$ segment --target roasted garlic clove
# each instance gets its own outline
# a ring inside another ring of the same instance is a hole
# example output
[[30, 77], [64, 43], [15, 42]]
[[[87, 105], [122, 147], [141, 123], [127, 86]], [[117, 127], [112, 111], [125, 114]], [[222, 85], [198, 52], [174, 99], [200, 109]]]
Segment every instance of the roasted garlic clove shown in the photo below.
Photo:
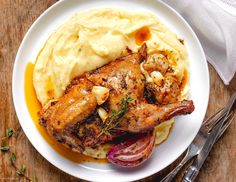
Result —
[[156, 85], [161, 85], [162, 81], [164, 78], [162, 74], [160, 74], [162, 73], [158, 71], [154, 71], [151, 73], [151, 77], [153, 81]]
[[101, 105], [102, 104], [108, 99], [109, 95], [109, 89], [105, 87], [101, 86], [93, 86], [92, 91], [92, 93], [96, 98], [98, 105]]
[[100, 106], [97, 110], [98, 113], [103, 122], [105, 122], [105, 121], [108, 117], [108, 112], [107, 114], [106, 110], [101, 107]]

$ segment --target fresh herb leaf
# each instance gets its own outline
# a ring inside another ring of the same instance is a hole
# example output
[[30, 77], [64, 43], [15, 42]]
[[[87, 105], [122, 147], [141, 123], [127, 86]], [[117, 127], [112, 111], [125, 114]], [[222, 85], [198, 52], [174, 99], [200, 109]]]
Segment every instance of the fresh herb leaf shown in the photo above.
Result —
[[111, 115], [108, 119], [103, 127], [101, 135], [103, 133], [104, 133], [108, 135], [109, 133], [110, 135], [110, 130], [114, 129], [118, 126], [121, 121], [121, 118], [128, 112], [129, 108], [129, 102], [133, 101], [133, 98], [129, 97], [131, 96], [126, 95], [126, 97], [121, 99], [120, 104], [120, 108], [117, 112], [117, 110], [113, 110], [111, 111]]
[[26, 171], [26, 166], [23, 164], [20, 170], [17, 170], [16, 173], [20, 176], [24, 176], [24, 174]]
[[23, 176], [23, 174], [20, 170], [16, 170], [17, 175], [19, 176]]
[[23, 163], [21, 170], [24, 174], [26, 170], [26, 167]]
[[12, 128], [7, 128], [6, 131], [6, 137], [9, 138], [13, 135], [14, 131]]
[[128, 96], [127, 99], [129, 102], [133, 101], [134, 99]]
[[1, 151], [3, 152], [7, 152], [9, 149], [9, 147], [4, 144], [2, 144], [1, 147]]
[[14, 153], [12, 152], [10, 156], [10, 159], [12, 163], [14, 163], [16, 158]]
[[117, 112], [117, 111], [113, 109], [111, 112], [112, 115], [114, 116]]

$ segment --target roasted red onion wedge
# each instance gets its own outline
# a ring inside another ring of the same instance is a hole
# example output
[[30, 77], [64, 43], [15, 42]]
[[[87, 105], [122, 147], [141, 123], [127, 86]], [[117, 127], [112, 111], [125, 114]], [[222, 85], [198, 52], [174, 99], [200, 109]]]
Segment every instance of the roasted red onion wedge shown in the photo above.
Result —
[[116, 145], [108, 152], [107, 157], [108, 161], [119, 166], [124, 167], [134, 167], [139, 165], [148, 159], [152, 152], [155, 147], [155, 135], [153, 131], [145, 134], [140, 134], [131, 139], [129, 139], [117, 145]]

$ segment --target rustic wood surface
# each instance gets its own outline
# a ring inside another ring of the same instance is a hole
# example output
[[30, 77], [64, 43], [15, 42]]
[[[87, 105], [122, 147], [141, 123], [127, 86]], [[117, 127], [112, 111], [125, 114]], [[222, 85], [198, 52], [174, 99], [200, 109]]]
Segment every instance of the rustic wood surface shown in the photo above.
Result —
[[[11, 127], [15, 129], [19, 128], [19, 123], [15, 113], [12, 98], [11, 82], [13, 65], [16, 53], [25, 33], [38, 16], [49, 7], [57, 1], [55, 0], [0, 0], [0, 83], [0, 136], [4, 135], [6, 128]], [[214, 147], [203, 167], [196, 181], [201, 182], [219, 181], [230, 182], [236, 181], [236, 119], [232, 124], [220, 140]], [[34, 148], [26, 137], [22, 130], [16, 138], [11, 139], [10, 144], [11, 148], [16, 154], [16, 164], [19, 165], [24, 163], [27, 167], [26, 174], [31, 177], [37, 176], [38, 181], [60, 182], [65, 181], [71, 182], [78, 181], [82, 181], [71, 176], [56, 168], [42, 157]], [[229, 97], [236, 89], [236, 76], [229, 86], [225, 86], [213, 68], [209, 66], [211, 85], [210, 99], [207, 114], [207, 116], [211, 115], [218, 109], [224, 106]], [[15, 169], [10, 165], [9, 154], [0, 153], [0, 181], [25, 181], [25, 179], [17, 176]], [[164, 176], [180, 161], [181, 156], [176, 162], [157, 174], [139, 181], [141, 182], [158, 181]], [[181, 181], [181, 174], [176, 179], [176, 181]]]

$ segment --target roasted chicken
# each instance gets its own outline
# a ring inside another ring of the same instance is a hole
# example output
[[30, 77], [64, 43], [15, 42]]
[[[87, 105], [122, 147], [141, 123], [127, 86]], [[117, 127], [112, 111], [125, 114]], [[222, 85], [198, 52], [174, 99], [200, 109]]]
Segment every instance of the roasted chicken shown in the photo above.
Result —
[[[48, 133], [58, 141], [75, 151], [82, 152], [86, 146], [95, 147], [100, 144], [111, 141], [116, 138], [129, 134], [148, 133], [156, 126], [162, 122], [167, 120], [175, 116], [187, 114], [193, 112], [194, 108], [193, 102], [188, 100], [171, 102], [171, 104], [159, 104], [161, 103], [151, 104], [145, 97], [145, 90], [149, 88], [151, 92], [155, 94], [155, 90], [149, 86], [145, 89], [146, 81], [144, 76], [140, 69], [140, 64], [147, 59], [147, 48], [145, 43], [140, 49], [138, 53], [133, 53], [127, 56], [118, 59], [102, 67], [74, 79], [67, 88], [64, 95], [57, 102], [52, 102], [50, 106], [42, 109], [39, 114], [41, 122], [47, 129]], [[92, 93], [93, 86], [101, 86], [109, 89], [109, 97], [102, 105], [98, 106], [96, 98]], [[107, 119], [104, 121], [98, 116], [97, 107], [103, 107], [106, 111], [108, 115]], [[162, 67], [167, 73], [167, 64]]]

